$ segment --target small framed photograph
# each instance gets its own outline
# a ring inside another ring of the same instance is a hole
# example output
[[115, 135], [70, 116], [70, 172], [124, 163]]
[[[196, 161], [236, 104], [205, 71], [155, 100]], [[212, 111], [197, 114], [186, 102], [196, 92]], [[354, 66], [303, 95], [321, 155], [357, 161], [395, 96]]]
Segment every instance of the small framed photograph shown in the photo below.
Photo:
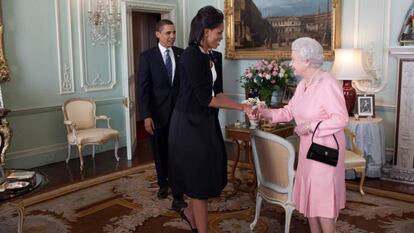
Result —
[[359, 116], [360, 117], [375, 117], [375, 96], [373, 95], [358, 95], [357, 98], [357, 113]]

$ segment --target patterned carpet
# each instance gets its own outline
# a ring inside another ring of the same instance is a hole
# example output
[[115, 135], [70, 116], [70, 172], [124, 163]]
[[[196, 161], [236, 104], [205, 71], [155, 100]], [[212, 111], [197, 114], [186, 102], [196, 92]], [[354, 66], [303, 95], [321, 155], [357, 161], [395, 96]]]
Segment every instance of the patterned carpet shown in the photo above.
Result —
[[[156, 197], [157, 188], [154, 169], [152, 165], [147, 165], [139, 168], [136, 173], [128, 175], [74, 192], [63, 195], [26, 207], [26, 213], [24, 228], [24, 233], [57, 233], [74, 232], [78, 233], [91, 232], [104, 232], [175, 233], [183, 233], [188, 232], [188, 226], [179, 218], [177, 214], [169, 210], [171, 199], [159, 201]], [[370, 195], [361, 196], [358, 192], [348, 191], [346, 209], [342, 211], [337, 222], [337, 232], [363, 233], [367, 232], [384, 233], [405, 233], [414, 232], [414, 204]], [[254, 231], [250, 231], [249, 227], [254, 215], [254, 203], [248, 194], [241, 192], [230, 198], [224, 197], [232, 192], [232, 186], [228, 185], [223, 193], [222, 197], [209, 201], [209, 227], [211, 232], [216, 233], [222, 232], [233, 233], [253, 232], [258, 233], [275, 232], [283, 232], [284, 226], [284, 213], [282, 208], [265, 203], [263, 207], [260, 220]], [[0, 214], [0, 233], [7, 233], [16, 232], [16, 226], [17, 216], [12, 214]], [[309, 232], [306, 220], [301, 214], [295, 212], [292, 217], [291, 232]]]

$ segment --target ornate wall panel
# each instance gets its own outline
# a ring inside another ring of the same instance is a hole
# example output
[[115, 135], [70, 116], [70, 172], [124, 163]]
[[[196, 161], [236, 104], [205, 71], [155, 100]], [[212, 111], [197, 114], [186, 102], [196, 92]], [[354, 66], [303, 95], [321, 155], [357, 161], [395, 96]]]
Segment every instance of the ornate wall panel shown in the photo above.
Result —
[[74, 81], [73, 53], [72, 29], [71, 18], [72, 18], [71, 5], [70, 1], [62, 0], [55, 0], [55, 10], [56, 32], [57, 49], [59, 80], [59, 94], [69, 94], [75, 92]]
[[116, 75], [115, 44], [98, 44], [92, 45], [90, 35], [90, 31], [87, 8], [85, 6], [87, 1], [78, 0], [77, 3], [78, 25], [79, 31], [79, 50], [80, 72], [80, 76], [81, 86], [86, 92], [95, 91], [108, 90], [113, 89], [116, 83]]

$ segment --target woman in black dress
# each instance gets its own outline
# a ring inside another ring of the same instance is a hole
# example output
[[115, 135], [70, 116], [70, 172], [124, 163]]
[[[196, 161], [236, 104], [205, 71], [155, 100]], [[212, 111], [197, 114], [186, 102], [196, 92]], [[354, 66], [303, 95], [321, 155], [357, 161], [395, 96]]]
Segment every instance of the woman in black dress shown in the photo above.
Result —
[[200, 9], [192, 21], [189, 41], [189, 45], [181, 56], [180, 63], [180, 88], [177, 101], [171, 120], [169, 136], [169, 166], [172, 184], [178, 192], [183, 193], [191, 198], [186, 209], [180, 212], [181, 217], [190, 224], [193, 232], [207, 233], [207, 217], [208, 213], [207, 198], [218, 197], [227, 183], [227, 157], [218, 117], [218, 108], [224, 108], [238, 110], [250, 114], [252, 110], [250, 106], [234, 102], [223, 94], [222, 81], [222, 57], [221, 53], [210, 50], [218, 47], [222, 38], [223, 28], [223, 12], [211, 6], [207, 6]]

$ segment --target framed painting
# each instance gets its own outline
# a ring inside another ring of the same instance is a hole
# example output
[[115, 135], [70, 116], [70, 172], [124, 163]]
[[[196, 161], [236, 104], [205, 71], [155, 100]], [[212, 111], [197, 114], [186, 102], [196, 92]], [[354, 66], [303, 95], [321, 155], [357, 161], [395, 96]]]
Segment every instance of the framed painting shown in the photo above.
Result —
[[357, 113], [359, 117], [375, 117], [375, 96], [373, 95], [358, 95], [357, 98]]
[[3, 35], [4, 29], [2, 17], [2, 1], [0, 0], [0, 82], [3, 81], [8, 81], [9, 79], [9, 72], [10, 72], [8, 67], [6, 61], [4, 50]]
[[330, 0], [296, 1], [274, 0], [270, 1], [262, 0], [225, 0], [225, 22], [226, 26], [225, 57], [229, 59], [290, 59], [291, 51], [291, 43], [296, 39], [300, 37], [310, 37], [315, 39], [320, 42], [324, 49], [325, 58], [332, 61], [334, 57], [334, 49], [340, 47], [341, 5], [341, 0]]

